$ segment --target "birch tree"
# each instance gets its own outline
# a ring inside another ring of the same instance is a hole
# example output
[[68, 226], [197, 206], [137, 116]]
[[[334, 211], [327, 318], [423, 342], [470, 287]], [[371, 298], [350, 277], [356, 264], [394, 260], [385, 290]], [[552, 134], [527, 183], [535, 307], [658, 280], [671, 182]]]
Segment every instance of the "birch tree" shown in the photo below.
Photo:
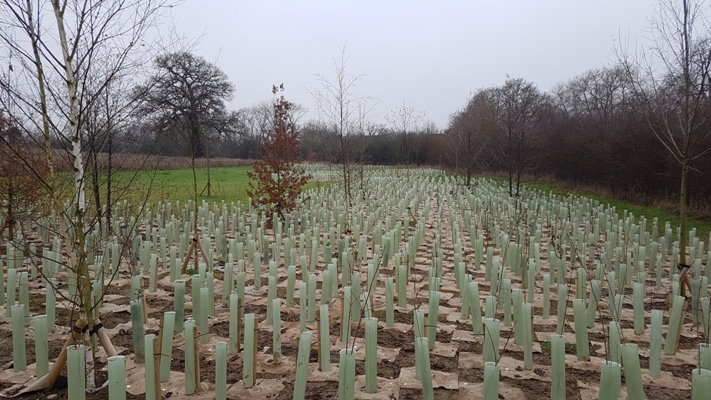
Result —
[[[49, 174], [45, 179], [27, 157], [20, 160], [37, 179], [36, 183], [45, 191], [60, 227], [57, 231], [51, 223], [46, 227], [62, 237], [68, 258], [66, 266], [77, 277], [77, 296], [66, 299], [79, 310], [78, 316], [71, 323], [92, 332], [95, 324], [99, 323], [97, 303], [92, 297], [91, 280], [104, 280], [98, 274], [98, 269], [89, 264], [87, 237], [94, 228], [92, 220], [87, 219], [91, 206], [85, 195], [86, 176], [83, 133], [89, 112], [101, 101], [112, 83], [137, 75], [153, 51], [153, 44], [145, 39], [161, 14], [164, 0], [3, 0], [0, 4], [0, 41], [5, 47], [5, 59], [9, 61], [7, 71], [0, 75], [0, 104], [7, 112], [11, 123], [20, 128], [25, 136], [42, 145]], [[72, 171], [72, 182], [65, 187], [55, 172], [57, 163], [54, 143], [62, 144]], [[88, 363], [87, 383], [90, 388], [94, 384], [93, 361]], [[58, 372], [53, 371], [39, 386], [52, 386]], [[103, 343], [107, 353], [111, 353], [110, 343]], [[62, 202], [67, 198], [72, 199], [68, 207]], [[12, 149], [13, 144], [6, 141], [5, 145]], [[57, 296], [66, 296], [62, 291]]]

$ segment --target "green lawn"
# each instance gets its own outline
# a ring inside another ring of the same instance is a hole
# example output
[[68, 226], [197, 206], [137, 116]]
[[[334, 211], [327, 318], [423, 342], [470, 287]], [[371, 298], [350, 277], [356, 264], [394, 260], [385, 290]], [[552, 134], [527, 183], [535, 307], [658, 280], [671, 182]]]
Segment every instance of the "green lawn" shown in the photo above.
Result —
[[[173, 202], [179, 201], [183, 203], [194, 198], [193, 170], [187, 169], [145, 171], [123, 171], [115, 173], [114, 177], [116, 190], [121, 193], [121, 197], [134, 205], [143, 202], [147, 196], [149, 203], [155, 204], [159, 201], [169, 200]], [[246, 202], [247, 198], [246, 191], [249, 180], [246, 172], [252, 170], [248, 165], [239, 167], [210, 168], [211, 196], [207, 198], [207, 169], [196, 169], [198, 194], [203, 193], [197, 200], [235, 202], [239, 201]]]
[[[127, 200], [134, 205], [140, 203], [148, 196], [149, 204], [155, 204], [159, 201], [169, 200], [173, 202], [179, 201], [183, 203], [194, 198], [193, 170], [189, 169], [183, 169], [148, 171], [123, 171], [115, 174], [118, 189], [126, 192], [121, 198]], [[251, 166], [241, 166], [237, 167], [210, 168], [211, 196], [207, 196], [207, 168], [196, 169], [198, 201], [204, 200], [210, 203], [224, 201], [228, 203], [241, 201], [244, 205], [249, 200], [246, 191], [250, 180], [246, 172], [253, 170]], [[305, 188], [309, 189], [325, 183], [319, 182], [309, 182]]]

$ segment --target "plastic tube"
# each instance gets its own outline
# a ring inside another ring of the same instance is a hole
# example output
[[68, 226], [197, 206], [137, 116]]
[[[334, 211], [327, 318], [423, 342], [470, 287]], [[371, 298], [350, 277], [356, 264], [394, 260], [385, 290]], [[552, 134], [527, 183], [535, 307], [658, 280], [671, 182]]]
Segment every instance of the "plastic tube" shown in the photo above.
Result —
[[663, 314], [663, 310], [651, 310], [651, 323], [649, 363], [649, 374], [653, 377], [659, 377], [661, 374], [661, 363], [662, 341], [662, 334]]
[[620, 352], [621, 336], [619, 324], [615, 321], [611, 321], [608, 328], [609, 332], [608, 344], [609, 354], [608, 359], [619, 363], [621, 362]]
[[326, 268], [323, 272], [322, 279], [321, 303], [322, 304], [330, 304], [332, 297], [331, 271]]
[[697, 366], [700, 369], [704, 369], [711, 370], [711, 344], [705, 343], [700, 343], [698, 350], [699, 358]]
[[481, 305], [479, 295], [479, 290], [477, 282], [471, 282], [467, 285], [469, 286], [468, 294], [469, 292], [470, 310], [472, 323], [473, 335], [483, 335], [483, 325], [481, 311]]
[[428, 314], [427, 321], [427, 334], [429, 346], [429, 350], [434, 350], [437, 329], [438, 319], [438, 311], [440, 295], [440, 292], [436, 291], [430, 291], [429, 302]]
[[257, 290], [261, 288], [261, 255], [258, 251], [252, 254], [254, 255], [253, 256], [254, 280], [254, 286]]
[[205, 287], [201, 287], [199, 295], [200, 299], [200, 305], [201, 309], [198, 322], [200, 326], [200, 338], [199, 340], [201, 344], [207, 344], [209, 341], [209, 324], [208, 320], [209, 312], [209, 308], [214, 305], [214, 301], [210, 301], [209, 296], [209, 289]]
[[643, 335], [646, 329], [645, 325], [644, 314], [644, 306], [645, 288], [644, 283], [640, 282], [635, 282], [633, 287], [634, 325], [634, 333], [637, 335]]
[[694, 369], [692, 372], [692, 400], [706, 400], [711, 392], [711, 370], [705, 369]]
[[135, 363], [143, 363], [145, 356], [144, 338], [143, 313], [142, 304], [141, 300], [135, 300], [130, 302], [131, 317], [132, 325], [132, 335], [134, 347], [135, 359]]
[[149, 288], [149, 292], [153, 293], [156, 292], [157, 284], [157, 254], [151, 254], [150, 259], [150, 265]]
[[685, 300], [685, 298], [681, 296], [675, 296], [673, 302], [672, 309], [670, 313], [668, 330], [664, 346], [664, 353], [670, 355], [676, 353], [683, 315], [683, 307]]
[[235, 288], [237, 295], [238, 293], [239, 298], [244, 299], [245, 290], [245, 286], [246, 276], [244, 271], [239, 271], [236, 275], [236, 281]]
[[57, 286], [57, 282], [56, 278], [50, 278], [49, 283], [46, 289], [46, 305], [47, 325], [48, 331], [52, 331], [55, 329], [56, 311], [56, 294], [55, 289]]
[[[277, 277], [270, 275], [268, 278], [267, 309], [265, 321], [267, 325], [272, 325], [273, 321], [273, 305], [272, 300], [276, 299], [277, 287]], [[274, 262], [270, 262], [271, 265]]]
[[339, 377], [338, 400], [354, 400], [355, 378], [355, 353], [350, 349], [341, 349], [339, 352]]
[[[420, 354], [419, 354], [422, 350], [417, 344], [417, 340], [420, 338], [426, 338], [426, 324], [425, 320], [424, 311], [420, 309], [413, 309], [413, 329], [415, 344], [415, 376], [417, 380], [422, 380], [422, 375], [421, 364], [416, 360], [419, 360]], [[428, 342], [426, 349], [423, 351], [427, 351], [429, 344]]]
[[255, 334], [256, 327], [255, 314], [251, 313], [245, 315], [244, 342], [243, 374], [243, 380], [245, 388], [249, 388], [253, 386], [255, 382], [255, 373], [256, 375], [255, 364], [256, 360], [255, 358], [257, 342], [256, 341]]
[[612, 361], [605, 361], [602, 363], [599, 393], [599, 400], [618, 400], [621, 392], [621, 366], [619, 363]]
[[626, 383], [628, 398], [631, 399], [644, 399], [645, 395], [642, 383], [641, 370], [639, 360], [638, 347], [636, 344], [628, 343], [620, 344], [620, 350], [623, 362], [625, 379]]
[[175, 322], [175, 333], [183, 333], [184, 314], [185, 280], [181, 279], [176, 279], [174, 287], [174, 300]]
[[36, 373], [36, 377], [42, 377], [49, 372], [48, 353], [48, 340], [47, 315], [38, 315], [33, 318], [34, 322], [35, 338]]
[[201, 302], [201, 288], [203, 288], [204, 284], [203, 280], [200, 274], [193, 274], [191, 281], [191, 291], [192, 309], [193, 319], [197, 322], [198, 326], [202, 320], [200, 315], [203, 309]]
[[500, 327], [500, 322], [498, 319], [488, 318], [484, 318], [484, 335], [485, 337], [483, 349], [483, 358], [485, 362], [490, 361], [497, 362], [499, 358], [499, 349]]
[[317, 287], [316, 280], [316, 275], [312, 274], [308, 278], [308, 290], [307, 313], [307, 321], [311, 322], [315, 320], [316, 298], [316, 285]]
[[67, 368], [68, 390], [68, 398], [75, 400], [85, 400], [86, 396], [86, 377], [85, 368], [86, 364], [85, 355], [85, 346], [81, 345], [74, 345], [67, 348]]
[[176, 313], [169, 311], [164, 313], [162, 333], [161, 334], [161, 348], [160, 371], [160, 382], [166, 382], [169, 380], [170, 376], [172, 356], [173, 342], [175, 327]]
[[510, 327], [512, 323], [511, 300], [512, 295], [511, 290], [511, 280], [507, 278], [502, 280], [502, 285], [501, 290], [499, 294], [499, 298], [502, 304], [499, 304], [499, 306], [503, 305], [504, 317], [504, 326]]
[[[206, 286], [208, 290], [208, 294], [207, 296], [209, 300], [206, 305], [207, 307], [206, 309], [209, 316], [214, 316], [215, 309], [214, 292], [214, 274], [212, 271], [208, 271], [205, 275]], [[201, 297], [201, 301], [203, 300]]]
[[[155, 370], [156, 366], [154, 357], [151, 354], [145, 358], [145, 373], [144, 377], [145, 381], [145, 396], [146, 400], [161, 400], [156, 398], [156, 386], [158, 383], [155, 379]], [[154, 345], [154, 341], [156, 337], [154, 334], [147, 334], [144, 338], [144, 346], [151, 353]]]
[[563, 335], [559, 334], [551, 335], [551, 400], [564, 400], [566, 396], [565, 359], [565, 339]]
[[591, 288], [589, 298], [587, 305], [587, 328], [594, 328], [595, 319], [595, 315], [597, 312], [598, 307], [598, 303], [601, 298], [602, 292], [601, 285], [599, 280], [593, 279], [591, 282]]
[[[281, 304], [281, 300], [277, 298], [272, 300], [272, 324], [271, 322], [273, 333], [273, 353], [274, 363], [277, 364], [281, 363], [281, 315], [280, 310]], [[270, 277], [270, 281], [271, 279], [274, 277]]]
[[125, 356], [113, 356], [108, 358], [108, 370], [109, 392], [109, 400], [126, 400], [126, 373]]
[[[711, 304], [708, 297], [701, 297], [700, 300], [702, 311], [702, 322], [704, 333], [704, 337], [708, 338], [711, 334]], [[708, 252], [711, 253], [711, 251]]]
[[485, 362], [484, 369], [484, 400], [499, 400], [499, 368], [495, 362]]
[[491, 296], [486, 296], [485, 301], [485, 318], [489, 318], [492, 319], [496, 317], [496, 311], [497, 297], [495, 296], [489, 295]]
[[196, 339], [194, 335], [195, 327], [195, 320], [191, 319], [186, 321], [184, 326], [185, 328], [184, 332], [185, 342], [185, 350], [184, 354], [185, 358], [184, 362], [185, 368], [184, 372], [185, 380], [185, 394], [192, 394], [196, 392], [198, 383], [195, 378], [196, 376], [196, 367], [197, 369], [195, 354], [195, 341]]
[[17, 304], [11, 306], [11, 316], [13, 351], [12, 349], [13, 359], [13, 371], [17, 372], [26, 370], [26, 356], [25, 333], [25, 319], [24, 314], [25, 304]]
[[377, 337], [378, 319], [373, 317], [366, 319], [365, 325], [366, 335], [365, 367], [366, 379], [366, 393], [375, 393], [377, 390], [377, 352], [378, 348]]
[[511, 290], [511, 298], [513, 309], [513, 318], [515, 322], [514, 327], [514, 343], [519, 345], [523, 345], [523, 324], [519, 322], [521, 322], [521, 311], [523, 303], [523, 291], [519, 288], [515, 288]]
[[310, 331], [305, 331], [301, 333], [300, 338], [297, 359], [295, 384], [294, 384], [293, 399], [300, 400], [305, 399], [305, 393], [308, 374], [309, 356], [311, 344], [312, 334]]
[[287, 286], [286, 303], [287, 308], [293, 307], [294, 301], [295, 278], [296, 272], [296, 267], [293, 265], [289, 265], [288, 268]]
[[577, 298], [573, 300], [574, 319], [576, 342], [576, 348], [578, 360], [586, 361], [590, 361], [589, 350], [589, 343], [588, 338], [586, 308], [584, 299]]
[[226, 400], [227, 382], [226, 383], [227, 373], [227, 344], [224, 342], [218, 342], [216, 345], [216, 355], [215, 378], [215, 400]]
[[229, 344], [228, 348], [229, 352], [235, 354], [239, 352], [239, 322], [238, 295], [235, 293], [231, 293], [229, 300]]
[[393, 281], [392, 277], [386, 277], [385, 280], [386, 305], [386, 327], [394, 327], [394, 304]]
[[423, 400], [434, 400], [434, 395], [432, 381], [431, 367], [429, 353], [427, 350], [428, 345], [427, 338], [422, 337], [415, 340], [415, 345], [420, 347], [420, 351], [416, 362], [419, 361], [421, 372], [421, 376], [423, 395]]
[[17, 272], [14, 268], [9, 268], [7, 276], [7, 291], [5, 299], [6, 300], [6, 304], [5, 317], [11, 317], [11, 307], [15, 305], [16, 294]]
[[406, 266], [402, 265], [398, 269], [397, 281], [396, 281], [398, 296], [398, 306], [402, 308], [407, 308], [407, 270]]
[[330, 328], [329, 319], [329, 308], [328, 304], [321, 304], [319, 311], [319, 349], [321, 353], [320, 364], [319, 366], [321, 371], [325, 372], [330, 371], [330, 337], [329, 326]]
[[521, 312], [521, 319], [516, 323], [517, 325], [521, 324], [522, 337], [524, 350], [524, 368], [528, 370], [533, 370], [532, 349], [533, 340], [532, 335], [532, 311], [530, 302], [522, 305]]
[[351, 306], [352, 297], [351, 292], [351, 286], [344, 286], [342, 306], [341, 331], [341, 341], [344, 343], [348, 343], [350, 339], [351, 335], [351, 315], [350, 315], [352, 307]]
[[28, 274], [25, 270], [19, 273], [19, 302], [24, 305], [24, 322], [27, 323], [29, 322], [29, 314], [30, 310], [29, 297], [29, 293]]
[[562, 335], [564, 327], [566, 311], [567, 307], [567, 288], [565, 284], [559, 284], [558, 289], [557, 320], [557, 326], [556, 330], [557, 334]]
[[542, 317], [544, 320], [549, 318], [550, 314], [550, 282], [551, 274], [543, 274], [543, 312]]

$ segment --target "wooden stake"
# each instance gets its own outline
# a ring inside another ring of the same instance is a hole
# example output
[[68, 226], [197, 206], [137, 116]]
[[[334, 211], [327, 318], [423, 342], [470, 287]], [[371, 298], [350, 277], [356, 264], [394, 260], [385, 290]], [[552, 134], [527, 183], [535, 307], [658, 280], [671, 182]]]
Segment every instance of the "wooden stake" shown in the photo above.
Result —
[[317, 312], [315, 316], [316, 317], [317, 337], [317, 344], [318, 360], [319, 370], [323, 371], [321, 368], [322, 364], [323, 354], [322, 355], [321, 335], [320, 312]]
[[244, 331], [245, 328], [244, 323], [244, 299], [238, 297], [238, 325], [237, 350], [238, 353], [241, 348], [241, 344], [243, 343]]
[[209, 271], [212, 271], [212, 267], [211, 269], [212, 263], [208, 260], [208, 256], [207, 253], [204, 249], [202, 244], [200, 240], [198, 240], [196, 235], [195, 243], [196, 242], [198, 247], [207, 266]]
[[142, 304], [144, 325], [147, 324], [147, 303], [145, 295], [143, 291], [144, 286], [144, 278], [145, 277], [141, 276], [140, 280]]
[[157, 340], [153, 340], [153, 349], [154, 367], [155, 397], [157, 400], [161, 399], [161, 392], [160, 369], [161, 357], [162, 341], [164, 329], [163, 328], [163, 317], [161, 317], [160, 324], [159, 334]]
[[185, 274], [185, 272], [193, 254], [197, 250], [202, 253], [202, 257], [208, 267], [212, 264], [208, 261], [208, 257], [201, 243], [197, 234], [197, 232], [193, 237], [187, 253], [182, 266], [181, 272]]
[[187, 271], [187, 266], [189, 263], [195, 248], [196, 237], [193, 237], [193, 238], [190, 245], [182, 266], [181, 273], [183, 274]]
[[[118, 355], [113, 345], [112, 344], [105, 328], [103, 326], [97, 330], [96, 334], [98, 338], [108, 357], [112, 357]], [[94, 322], [94, 326], [96, 326], [102, 322], [98, 318]]]
[[258, 325], [255, 320], [254, 329], [254, 337], [253, 356], [253, 369], [255, 376], [252, 381], [256, 383], [256, 373], [257, 369], [256, 364], [257, 366], [257, 358], [258, 338]]
[[48, 388], [52, 388], [64, 366], [65, 366], [67, 359], [67, 348], [72, 345], [74, 345], [80, 341], [82, 336], [82, 332], [86, 326], [86, 321], [78, 320], [67, 339], [56, 361], [53, 365], [48, 375]]
[[193, 330], [194, 342], [195, 371], [196, 392], [200, 391], [201, 387], [200, 380], [200, 355], [199, 332], [199, 327], [196, 325]]

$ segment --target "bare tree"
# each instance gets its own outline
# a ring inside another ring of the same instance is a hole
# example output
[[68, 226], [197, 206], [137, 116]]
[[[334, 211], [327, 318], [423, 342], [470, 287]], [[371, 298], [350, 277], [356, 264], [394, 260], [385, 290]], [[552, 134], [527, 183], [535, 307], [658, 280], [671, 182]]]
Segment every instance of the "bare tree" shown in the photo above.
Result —
[[486, 147], [489, 138], [493, 136], [492, 131], [496, 130], [496, 106], [490, 91], [478, 90], [470, 99], [465, 109], [453, 115], [450, 119], [449, 126], [446, 132], [450, 155], [454, 158], [454, 163], [458, 169], [462, 169], [466, 175], [466, 185], [470, 186], [472, 175], [479, 162], [479, 156]]
[[711, 105], [709, 89], [711, 69], [711, 44], [710, 25], [704, 15], [704, 2], [691, 0], [663, 0], [656, 15], [651, 19], [654, 43], [648, 51], [631, 57], [625, 49], [619, 48], [618, 55], [633, 86], [641, 110], [652, 132], [659, 142], [678, 163], [680, 168], [679, 195], [680, 230], [679, 234], [680, 264], [686, 264], [686, 249], [688, 242], [687, 221], [688, 177], [695, 164], [711, 154]]
[[502, 160], [506, 166], [509, 184], [509, 196], [518, 196], [520, 191], [521, 176], [531, 165], [532, 148], [534, 143], [537, 119], [544, 104], [544, 97], [538, 90], [534, 84], [520, 78], [516, 79], [507, 79], [503, 86], [497, 89], [499, 125], [503, 135], [499, 149]]
[[358, 146], [353, 144], [361, 137], [363, 130], [359, 128], [366, 117], [376, 104], [372, 98], [358, 95], [354, 92], [356, 85], [366, 75], [350, 75], [347, 70], [347, 49], [349, 42], [339, 48], [340, 54], [338, 58], [333, 59], [333, 79], [321, 74], [316, 75], [320, 88], [308, 89], [316, 104], [320, 119], [325, 123], [328, 128], [336, 133], [337, 141], [335, 148], [330, 149], [331, 159], [337, 165], [349, 210], [353, 200], [352, 188], [354, 177], [354, 167], [357, 163]]
[[394, 143], [393, 151], [396, 159], [399, 164], [410, 165], [414, 154], [420, 150], [421, 142], [417, 136], [420, 123], [424, 116], [424, 112], [418, 112], [413, 105], [409, 105], [403, 100], [403, 104], [390, 111], [386, 118], [394, 134], [397, 139]]

